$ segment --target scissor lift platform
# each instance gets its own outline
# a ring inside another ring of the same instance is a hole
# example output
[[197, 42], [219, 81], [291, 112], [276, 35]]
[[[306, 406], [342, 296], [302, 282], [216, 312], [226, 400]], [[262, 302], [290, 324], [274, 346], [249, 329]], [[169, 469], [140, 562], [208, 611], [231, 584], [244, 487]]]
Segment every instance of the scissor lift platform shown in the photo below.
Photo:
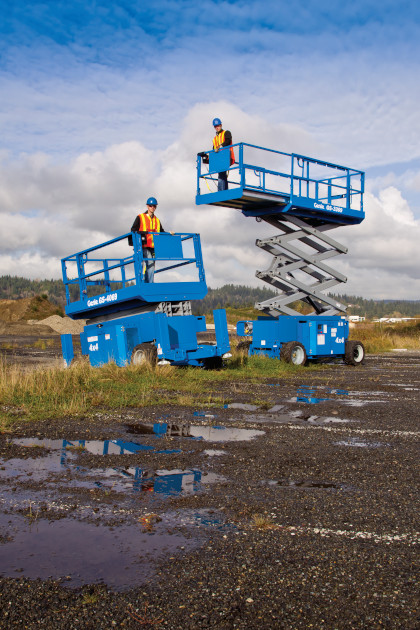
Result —
[[[148, 283], [144, 281], [143, 266], [145, 262], [139, 233], [129, 233], [87, 249], [62, 259], [62, 273], [66, 291], [66, 314], [73, 319], [90, 319], [107, 316], [120, 311], [125, 311], [163, 302], [179, 302], [202, 299], [207, 293], [199, 234], [183, 233], [172, 235], [165, 233], [154, 234], [154, 239], [156, 271], [154, 283]], [[121, 252], [128, 253], [127, 238], [133, 238], [133, 249], [129, 256], [118, 256]], [[188, 266], [191, 271], [183, 277], [179, 274], [180, 268]]]
[[[294, 153], [287, 153], [244, 143], [233, 145], [235, 163], [230, 165], [231, 147], [201, 153], [197, 155], [197, 184], [196, 205], [206, 204], [239, 210], [244, 215], [268, 223], [281, 232], [272, 237], [256, 240], [257, 246], [273, 256], [272, 262], [266, 270], [256, 272], [256, 276], [271, 285], [278, 293], [273, 297], [254, 306], [266, 314], [255, 321], [237, 322], [237, 334], [251, 338], [241, 343], [252, 354], [264, 354], [302, 364], [309, 358], [341, 357], [354, 366], [363, 360], [364, 352], [362, 343], [348, 341], [348, 324], [342, 314], [347, 308], [325, 291], [346, 280], [345, 276], [326, 263], [332, 257], [347, 252], [347, 248], [330, 237], [327, 232], [339, 226], [359, 224], [365, 217], [363, 208], [364, 172]], [[303, 316], [295, 306], [300, 300], [308, 304], [315, 310], [310, 316]], [[220, 172], [228, 172], [228, 190], [216, 190]]]
[[[359, 224], [364, 218], [363, 204], [364, 172], [297, 154], [291, 154], [244, 143], [239, 143], [233, 146], [237, 161], [230, 167], [230, 148], [205, 152], [208, 157], [208, 171], [201, 159], [202, 153], [197, 156], [197, 188], [196, 205], [208, 204], [239, 209], [245, 216], [288, 215], [306, 218], [313, 226], [325, 221], [342, 225]], [[217, 191], [218, 173], [228, 171], [229, 190]]]
[[[88, 322], [80, 336], [82, 353], [88, 355], [92, 366], [100, 366], [112, 360], [121, 366], [146, 360], [169, 362], [175, 365], [220, 366], [230, 348], [225, 310], [219, 309], [214, 310], [216, 343], [199, 345], [196, 334], [206, 330], [205, 318], [192, 315], [191, 300], [200, 300], [208, 293], [201, 252], [200, 238], [198, 234], [185, 233], [172, 235], [165, 233], [154, 234], [155, 266], [155, 283], [145, 282], [144, 269], [145, 259], [143, 253], [140, 233], [129, 233], [62, 259], [62, 272], [67, 296], [66, 314], [73, 319], [84, 319]], [[69, 366], [74, 356], [72, 335], [62, 335], [63, 358]], [[124, 255], [129, 251], [127, 240], [130, 236], [133, 242], [132, 254]]]

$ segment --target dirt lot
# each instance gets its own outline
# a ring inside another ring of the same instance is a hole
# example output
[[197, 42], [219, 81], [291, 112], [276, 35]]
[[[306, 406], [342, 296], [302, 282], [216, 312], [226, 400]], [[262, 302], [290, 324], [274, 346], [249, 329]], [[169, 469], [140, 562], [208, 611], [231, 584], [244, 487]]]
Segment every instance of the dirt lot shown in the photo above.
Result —
[[[368, 357], [364, 366], [354, 368], [336, 364], [321, 372], [303, 372], [299, 378], [223, 385], [228, 407], [197, 408], [163, 407], [99, 412], [92, 421], [61, 419], [30, 425], [23, 416], [10, 434], [0, 436], [0, 524], [0, 628], [150, 628], [193, 629], [396, 628], [415, 630], [420, 624], [418, 601], [418, 496], [420, 353], [395, 352], [385, 355]], [[52, 361], [60, 355], [57, 341], [47, 349], [25, 349], [17, 339], [15, 348], [2, 349], [9, 361]]]

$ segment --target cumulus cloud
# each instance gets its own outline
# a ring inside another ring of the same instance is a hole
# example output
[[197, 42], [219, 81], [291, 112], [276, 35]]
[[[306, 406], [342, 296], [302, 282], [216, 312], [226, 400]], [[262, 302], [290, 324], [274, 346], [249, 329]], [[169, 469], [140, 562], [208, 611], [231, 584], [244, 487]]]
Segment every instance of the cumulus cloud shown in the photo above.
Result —
[[[3, 227], [0, 233], [0, 273], [32, 277], [60, 277], [60, 258], [128, 232], [137, 213], [143, 209], [147, 197], [154, 194], [159, 200], [158, 213], [166, 230], [200, 232], [208, 284], [214, 287], [229, 283], [264, 286], [255, 276], [255, 271], [267, 268], [272, 258], [255, 246], [255, 239], [273, 235], [276, 231], [264, 222], [258, 223], [233, 209], [195, 205], [196, 180], [195, 165], [197, 151], [210, 148], [212, 135], [211, 120], [216, 115], [221, 117], [227, 127], [234, 128], [234, 141], [246, 137], [249, 142], [314, 155], [319, 147], [315, 138], [302, 128], [287, 124], [272, 125], [262, 117], [251, 116], [226, 100], [193, 106], [180, 126], [179, 137], [165, 148], [152, 150], [136, 140], [112, 145], [103, 151], [85, 152], [66, 162], [60, 162], [43, 153], [26, 154], [12, 160], [4, 151], [1, 156], [0, 181], [0, 217]], [[366, 220], [359, 225], [336, 229], [331, 235], [349, 246], [349, 255], [334, 258], [333, 264], [350, 279], [336, 290], [371, 297], [417, 299], [420, 293], [418, 241], [420, 236], [420, 226], [408, 202], [395, 185], [387, 185], [374, 194], [368, 191], [365, 196]], [[120, 247], [118, 255], [127, 255], [129, 251], [125, 241]]]

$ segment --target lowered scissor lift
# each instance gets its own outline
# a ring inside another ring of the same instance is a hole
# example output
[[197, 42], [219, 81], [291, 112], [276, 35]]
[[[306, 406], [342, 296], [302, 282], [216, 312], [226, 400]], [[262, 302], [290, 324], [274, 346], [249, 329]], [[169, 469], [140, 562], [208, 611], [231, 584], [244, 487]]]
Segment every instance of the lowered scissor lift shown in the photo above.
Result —
[[[183, 233], [172, 235], [165, 233], [154, 234], [155, 258], [155, 283], [144, 282], [144, 261], [140, 233], [129, 233], [62, 259], [62, 274], [66, 292], [66, 314], [73, 319], [87, 319], [86, 326], [80, 336], [82, 353], [89, 356], [91, 365], [97, 367], [114, 360], [119, 367], [132, 363], [139, 364], [146, 360], [153, 362], [210, 367], [219, 367], [230, 349], [225, 310], [219, 308], [214, 311], [216, 343], [198, 344], [197, 334], [206, 330], [206, 322], [204, 317], [192, 315], [191, 300], [200, 300], [207, 294], [207, 290], [199, 234]], [[61, 336], [63, 355], [66, 365], [70, 365], [74, 357], [72, 334]], [[126, 240], [131, 235], [133, 240], [133, 249], [129, 248]]]
[[[329, 236], [328, 232], [339, 226], [359, 224], [364, 218], [363, 202], [364, 172], [300, 155], [282, 152], [240, 142], [234, 148], [236, 161], [231, 167], [229, 148], [208, 152], [208, 169], [201, 164], [202, 153], [197, 155], [197, 205], [207, 204], [239, 210], [244, 216], [268, 223], [281, 232], [272, 237], [256, 240], [256, 245], [274, 256], [270, 265], [266, 270], [256, 272], [256, 276], [268, 283], [278, 292], [276, 296], [254, 306], [266, 314], [255, 321], [237, 322], [237, 333], [251, 338], [242, 346], [249, 347], [249, 354], [263, 354], [284, 359], [295, 364], [304, 364], [307, 359], [341, 357], [348, 363], [355, 365], [361, 363], [365, 355], [362, 343], [348, 340], [349, 326], [345, 316], [346, 306], [324, 292], [348, 279], [324, 261], [347, 252], [347, 248]], [[222, 191], [215, 190], [218, 172], [229, 171], [229, 189]], [[303, 316], [295, 306], [300, 300], [313, 307], [313, 313]]]

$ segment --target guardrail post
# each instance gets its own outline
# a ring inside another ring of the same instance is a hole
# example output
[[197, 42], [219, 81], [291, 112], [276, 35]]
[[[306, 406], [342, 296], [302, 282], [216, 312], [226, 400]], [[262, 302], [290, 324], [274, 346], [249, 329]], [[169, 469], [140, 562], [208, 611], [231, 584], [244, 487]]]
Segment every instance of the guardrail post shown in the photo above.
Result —
[[242, 141], [239, 145], [239, 166], [241, 177], [241, 187], [244, 188], [245, 186], [245, 173], [243, 155], [243, 145]]
[[143, 282], [143, 257], [141, 239], [141, 234], [133, 232], [133, 249], [134, 247], [133, 257], [134, 267], [136, 282], [138, 281]]
[[79, 282], [80, 300], [87, 300], [87, 285], [85, 275], [84, 261], [83, 258], [84, 254], [76, 254], [77, 268], [78, 270]]

